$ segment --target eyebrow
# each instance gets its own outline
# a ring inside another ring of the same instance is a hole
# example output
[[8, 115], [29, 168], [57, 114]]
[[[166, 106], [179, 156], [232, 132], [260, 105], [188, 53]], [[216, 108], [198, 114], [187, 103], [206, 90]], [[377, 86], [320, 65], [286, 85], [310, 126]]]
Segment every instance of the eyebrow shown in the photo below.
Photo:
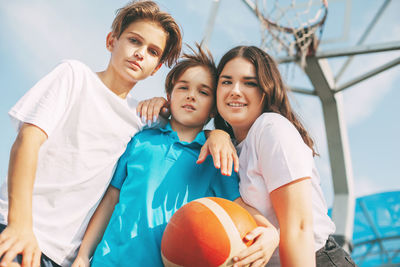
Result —
[[183, 83], [188, 84], [188, 81], [183, 80], [179, 80], [175, 82], [178, 83]]
[[[245, 80], [257, 80], [257, 78], [252, 76], [246, 76], [242, 78]], [[221, 75], [221, 78], [232, 79], [232, 76], [226, 75]]]
[[214, 90], [209, 86], [205, 84], [202, 84], [202, 87], [204, 87], [212, 91]]
[[[189, 82], [185, 80], [179, 80], [175, 83], [181, 83], [188, 84]], [[205, 87], [212, 91], [212, 88], [206, 84], [202, 83], [201, 86], [204, 87]]]

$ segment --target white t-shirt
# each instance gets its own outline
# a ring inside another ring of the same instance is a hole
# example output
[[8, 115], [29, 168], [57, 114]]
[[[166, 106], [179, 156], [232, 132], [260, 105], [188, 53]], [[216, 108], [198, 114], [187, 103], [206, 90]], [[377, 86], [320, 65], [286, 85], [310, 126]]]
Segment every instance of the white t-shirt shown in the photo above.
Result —
[[[120, 98], [105, 86], [96, 74], [85, 65], [78, 61], [68, 60], [59, 65], [27, 92], [9, 112], [18, 130], [23, 122], [33, 124], [42, 129], [49, 136], [40, 148], [35, 182], [33, 192], [33, 228], [42, 252], [58, 264], [65, 266], [70, 266], [78, 248], [90, 218], [97, 206], [109, 183], [118, 160], [125, 150], [126, 146], [130, 140], [143, 126], [136, 112], [137, 101], [129, 97], [125, 99]], [[6, 225], [8, 209], [7, 188], [6, 181], [0, 188], [0, 222]]]
[[[327, 214], [327, 206], [320, 185], [320, 181], [318, 173], [316, 169], [311, 149], [304, 143], [299, 133], [292, 123], [284, 117], [276, 113], [263, 113], [254, 123], [250, 129], [247, 136], [237, 147], [239, 155], [240, 165], [239, 173], [240, 177], [240, 192], [243, 199], [247, 204], [257, 209], [279, 230], [279, 224], [271, 202], [269, 194], [274, 190], [297, 179], [305, 177], [311, 177], [312, 189], [312, 199], [315, 247], [316, 251], [322, 247], [330, 234], [334, 233], [335, 229], [334, 224]], [[277, 248], [267, 266], [280, 266], [279, 251]]]

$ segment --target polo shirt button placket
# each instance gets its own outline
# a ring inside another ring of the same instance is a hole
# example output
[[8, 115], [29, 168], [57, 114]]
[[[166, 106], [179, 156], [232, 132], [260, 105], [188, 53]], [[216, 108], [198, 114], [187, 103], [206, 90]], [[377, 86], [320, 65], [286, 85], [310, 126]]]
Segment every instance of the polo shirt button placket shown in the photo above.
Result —
[[167, 157], [168, 159], [176, 161], [177, 159], [178, 154], [177, 152], [179, 149], [179, 145], [178, 145], [179, 143], [177, 142], [173, 142], [170, 146], [167, 153]]

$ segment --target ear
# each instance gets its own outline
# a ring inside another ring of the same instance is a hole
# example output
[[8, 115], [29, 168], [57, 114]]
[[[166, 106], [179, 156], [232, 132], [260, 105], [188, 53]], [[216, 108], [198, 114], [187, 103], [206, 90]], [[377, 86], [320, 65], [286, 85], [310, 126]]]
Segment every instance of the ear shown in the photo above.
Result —
[[160, 62], [158, 66], [154, 69], [150, 75], [153, 76], [161, 67], [163, 63]]
[[116, 38], [111, 31], [110, 34], [109, 32], [106, 38], [106, 47], [109, 52], [112, 52], [114, 47]]
[[170, 102], [171, 100], [171, 96], [168, 92], [167, 94], [167, 101]]

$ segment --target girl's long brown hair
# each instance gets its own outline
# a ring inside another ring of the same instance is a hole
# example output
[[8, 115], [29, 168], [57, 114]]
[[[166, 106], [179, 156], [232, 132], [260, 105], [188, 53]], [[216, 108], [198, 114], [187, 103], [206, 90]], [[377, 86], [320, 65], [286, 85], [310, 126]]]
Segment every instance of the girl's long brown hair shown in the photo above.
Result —
[[[283, 83], [281, 76], [276, 63], [266, 52], [254, 46], [237, 46], [226, 53], [221, 59], [217, 68], [217, 75], [219, 77], [223, 69], [228, 62], [235, 58], [241, 57], [247, 60], [254, 65], [256, 74], [258, 80], [259, 88], [265, 93], [264, 98], [264, 105], [263, 112], [272, 112], [280, 114], [289, 120], [299, 132], [304, 142], [313, 151], [313, 155], [317, 155], [314, 149], [314, 143], [292, 109], [288, 97], [286, 88]], [[218, 113], [214, 120], [215, 128], [224, 130], [234, 137], [233, 130], [229, 124]]]

